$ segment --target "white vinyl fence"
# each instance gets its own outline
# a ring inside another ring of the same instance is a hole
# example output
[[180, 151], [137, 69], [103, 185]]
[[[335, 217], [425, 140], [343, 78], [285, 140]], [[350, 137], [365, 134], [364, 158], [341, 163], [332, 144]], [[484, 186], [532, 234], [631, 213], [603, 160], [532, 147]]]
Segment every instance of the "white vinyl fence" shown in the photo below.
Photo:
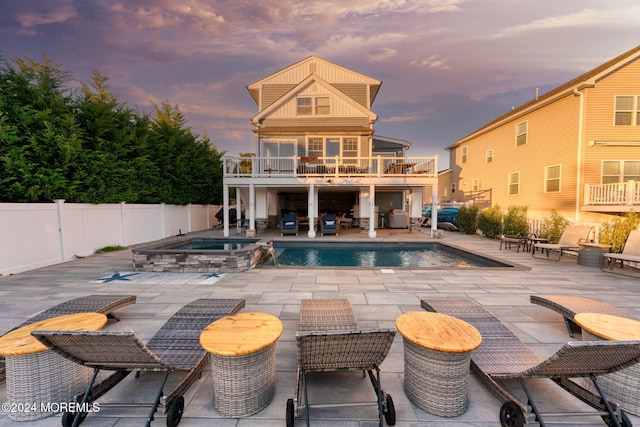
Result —
[[65, 203], [63, 199], [48, 203], [0, 203], [0, 275], [13, 274], [72, 260], [77, 256], [87, 256], [104, 247], [114, 245], [126, 246], [149, 242], [180, 234], [208, 229], [218, 224], [215, 215], [221, 206], [211, 205], [191, 205], [183, 206], [160, 204], [79, 204]]

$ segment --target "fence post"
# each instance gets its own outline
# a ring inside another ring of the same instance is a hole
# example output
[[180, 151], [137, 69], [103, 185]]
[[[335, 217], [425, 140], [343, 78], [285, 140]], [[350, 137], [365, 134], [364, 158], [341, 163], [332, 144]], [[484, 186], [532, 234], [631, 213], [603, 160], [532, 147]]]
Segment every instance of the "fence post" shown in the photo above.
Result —
[[634, 199], [634, 195], [635, 181], [632, 180], [627, 182], [623, 184], [626, 185], [625, 198], [626, 196], [626, 205], [633, 205]]
[[61, 262], [65, 262], [64, 242], [63, 219], [63, 215], [62, 213], [63, 209], [63, 205], [66, 199], [53, 199], [56, 205], [58, 226], [59, 238], [60, 256]]

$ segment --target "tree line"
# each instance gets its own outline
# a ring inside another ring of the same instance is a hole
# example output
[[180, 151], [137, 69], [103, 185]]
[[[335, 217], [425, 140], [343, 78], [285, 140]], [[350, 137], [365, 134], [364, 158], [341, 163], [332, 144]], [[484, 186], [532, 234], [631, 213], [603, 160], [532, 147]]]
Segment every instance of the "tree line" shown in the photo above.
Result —
[[110, 89], [107, 77], [94, 69], [89, 82], [77, 84], [70, 73], [51, 61], [45, 54], [39, 60], [28, 57], [8, 59], [0, 56], [0, 202], [49, 202], [57, 198], [76, 203], [164, 203], [185, 205], [190, 203], [219, 204], [222, 198], [222, 155], [210, 142], [206, 134], [198, 137], [192, 133], [178, 107], [164, 101], [155, 106], [153, 115], [131, 108]]

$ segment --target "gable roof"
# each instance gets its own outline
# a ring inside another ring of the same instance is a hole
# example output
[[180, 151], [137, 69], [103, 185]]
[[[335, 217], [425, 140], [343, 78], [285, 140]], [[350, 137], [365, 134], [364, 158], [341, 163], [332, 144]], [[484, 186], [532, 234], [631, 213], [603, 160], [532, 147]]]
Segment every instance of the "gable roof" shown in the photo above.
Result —
[[[288, 75], [299, 73], [304, 76], [296, 81], [289, 81], [289, 83], [297, 84], [297, 83], [310, 75], [315, 74], [332, 84], [339, 83], [353, 83], [355, 82], [368, 85], [370, 89], [369, 95], [371, 104], [372, 104], [380, 88], [382, 82], [357, 72], [325, 60], [313, 55], [302, 60], [257, 81], [247, 86], [247, 88], [255, 102], [259, 105], [259, 98], [260, 90], [264, 84], [271, 82], [280, 82]], [[349, 76], [349, 81], [333, 81], [339, 73], [335, 73], [336, 70], [344, 72], [344, 74]]]
[[640, 58], [640, 45], [583, 74], [529, 102], [524, 104], [497, 118], [445, 148], [446, 150], [450, 150], [467, 141], [500, 126], [505, 123], [552, 103], [574, 92], [574, 90], [580, 90], [589, 87], [594, 87], [598, 81], [630, 63]]
[[368, 109], [327, 82], [313, 73], [266, 108], [255, 115], [251, 118], [251, 122], [255, 125], [288, 102], [289, 102], [299, 93], [303, 91], [312, 84], [316, 83], [343, 101], [362, 113], [362, 115], [368, 117], [370, 122], [374, 123], [378, 117], [374, 112]]

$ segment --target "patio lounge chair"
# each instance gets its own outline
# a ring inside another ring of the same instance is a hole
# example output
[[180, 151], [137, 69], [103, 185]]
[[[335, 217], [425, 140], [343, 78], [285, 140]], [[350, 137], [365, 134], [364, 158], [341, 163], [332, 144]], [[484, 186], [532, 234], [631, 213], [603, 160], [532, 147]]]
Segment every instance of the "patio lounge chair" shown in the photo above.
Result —
[[[620, 270], [624, 267], [624, 262], [631, 262], [640, 263], [640, 230], [632, 230], [629, 234], [624, 245], [622, 253], [606, 253], [603, 255], [609, 263], [609, 271], [612, 272], [619, 272], [613, 269], [616, 261], [620, 261]], [[605, 272], [604, 268], [600, 268]]]
[[[301, 301], [300, 322], [300, 329], [296, 334], [298, 366], [297, 371], [295, 399], [288, 399], [286, 409], [286, 427], [293, 427], [300, 408], [305, 408], [306, 426], [310, 425], [310, 408], [345, 407], [369, 405], [378, 405], [379, 426], [383, 427], [383, 416], [389, 426], [395, 425], [395, 409], [391, 395], [385, 393], [381, 387], [379, 366], [387, 356], [396, 333], [395, 329], [357, 329], [355, 317], [347, 299], [308, 299]], [[368, 375], [376, 395], [376, 402], [346, 402], [338, 404], [309, 404], [307, 387], [308, 375], [312, 372], [363, 371]], [[301, 391], [304, 402], [300, 402]]]
[[579, 250], [578, 242], [587, 242], [593, 228], [589, 226], [580, 226], [570, 225], [566, 227], [557, 244], [547, 243], [535, 243], [532, 252], [532, 256], [536, 257], [536, 249], [540, 249], [543, 254], [546, 254], [547, 260], [550, 256], [550, 252], [558, 252], [558, 257], [554, 261], [559, 261], [565, 252], [570, 252], [575, 253]]
[[[640, 361], [640, 341], [590, 341], [570, 342], [564, 345], [551, 357], [543, 359], [492, 314], [471, 299], [447, 298], [431, 298], [427, 300], [421, 300], [421, 305], [425, 310], [447, 314], [462, 319], [477, 328], [483, 338], [481, 346], [473, 351], [471, 358], [471, 370], [502, 404], [500, 411], [500, 421], [502, 426], [521, 427], [528, 422], [529, 406], [535, 415], [535, 421], [545, 426], [543, 417], [576, 416], [587, 416], [598, 415], [610, 426], [632, 425], [627, 416], [617, 404], [610, 401], [603, 395], [596, 376], [617, 371]], [[545, 378], [549, 379], [596, 410], [595, 412], [556, 412], [542, 413], [535, 402], [532, 394], [525, 384], [525, 380], [533, 378]], [[527, 402], [522, 402], [503, 384], [502, 380], [514, 380], [518, 381], [527, 397]], [[574, 381], [570, 378], [587, 378], [591, 380], [597, 394], [581, 384], [583, 380]]]
[[531, 303], [540, 305], [560, 313], [563, 317], [570, 336], [573, 337], [575, 333], [580, 333], [581, 329], [573, 320], [575, 315], [579, 313], [601, 313], [614, 315], [622, 317], [635, 318], [632, 315], [612, 305], [585, 297], [569, 295], [531, 295], [530, 298]]
[[322, 216], [321, 223], [321, 236], [324, 236], [324, 234], [333, 234], [338, 235], [338, 223], [337, 218], [335, 214], [326, 214]]
[[298, 235], [298, 224], [297, 215], [294, 213], [283, 213], [282, 223], [281, 230], [281, 236], [285, 235], [285, 234], [289, 235], [293, 234]]
[[[84, 394], [75, 397], [80, 408], [86, 407], [112, 389], [132, 371], [164, 371], [164, 376], [154, 402], [147, 404], [152, 407], [145, 426], [149, 426], [159, 405], [163, 407], [163, 413], [167, 413], [167, 427], [173, 427], [179, 424], [184, 408], [184, 400], [183, 395], [200, 376], [209, 358], [208, 353], [200, 345], [199, 338], [203, 329], [211, 323], [227, 315], [235, 313], [244, 307], [244, 299], [198, 299], [184, 306], [173, 315], [149, 341], [146, 345], [132, 332], [122, 332], [44, 331], [33, 331], [32, 334], [44, 344], [64, 357], [94, 369], [93, 377]], [[64, 412], [62, 421], [63, 427], [78, 426], [88, 416], [86, 412]], [[171, 391], [164, 390], [170, 373], [176, 371], [187, 372], [178, 381]], [[96, 378], [101, 370], [116, 371], [101, 382], [95, 385]], [[121, 406], [129, 406], [126, 402]]]
[[[79, 297], [62, 303], [45, 310], [12, 329], [14, 330], [38, 321], [69, 314], [85, 312], [96, 312], [104, 314], [109, 318], [119, 320], [112, 312], [124, 306], [136, 303], [136, 295], [89, 295], [87, 296]], [[6, 373], [4, 365], [4, 359], [0, 358], [1, 367], [0, 368], [0, 381], [4, 381]]]

